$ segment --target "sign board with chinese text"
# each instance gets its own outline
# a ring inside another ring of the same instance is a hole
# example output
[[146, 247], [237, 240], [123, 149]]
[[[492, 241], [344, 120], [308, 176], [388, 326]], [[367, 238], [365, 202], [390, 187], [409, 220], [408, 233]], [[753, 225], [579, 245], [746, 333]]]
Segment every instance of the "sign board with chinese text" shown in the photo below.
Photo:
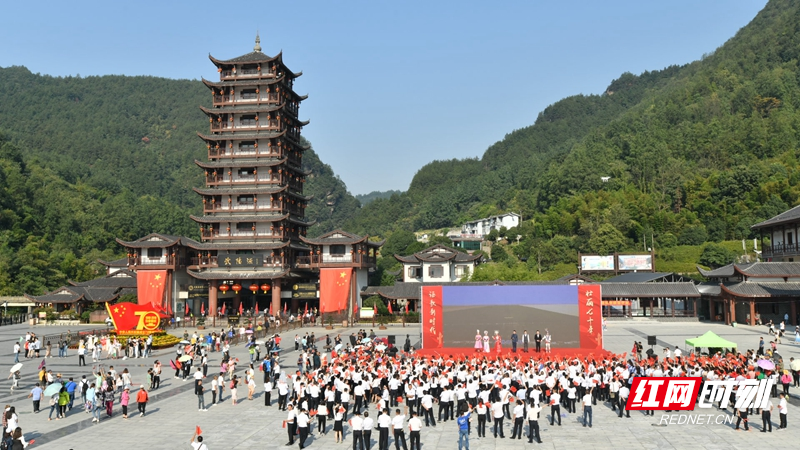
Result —
[[614, 260], [614, 256], [612, 255], [605, 256], [597, 255], [581, 255], [581, 271], [615, 271]]
[[220, 255], [218, 258], [218, 266], [223, 267], [255, 267], [263, 265], [263, 255], [259, 254], [240, 255], [232, 254], [227, 255]]
[[207, 283], [202, 285], [189, 285], [187, 289], [188, 291], [188, 298], [203, 298], [208, 297], [209, 289]]
[[653, 270], [652, 255], [646, 254], [648, 255], [618, 255], [618, 271], [646, 271]]
[[159, 326], [163, 315], [157, 311], [150, 305], [141, 305], [133, 303], [124, 302], [115, 304], [106, 303], [106, 308], [108, 313], [117, 332], [123, 334], [131, 334], [131, 332], [137, 332], [143, 334], [147, 334], [160, 331]]

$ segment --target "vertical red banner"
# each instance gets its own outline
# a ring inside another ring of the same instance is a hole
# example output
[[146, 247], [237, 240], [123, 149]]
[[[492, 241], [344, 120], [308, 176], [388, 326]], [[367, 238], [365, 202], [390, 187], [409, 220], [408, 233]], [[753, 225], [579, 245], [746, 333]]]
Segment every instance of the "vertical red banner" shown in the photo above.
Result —
[[578, 305], [580, 341], [580, 347], [588, 349], [602, 349], [602, 325], [601, 302], [601, 285], [583, 284], [578, 286]]
[[420, 308], [422, 332], [422, 348], [426, 349], [439, 348], [443, 348], [443, 291], [442, 286], [423, 286], [420, 301]]
[[336, 269], [324, 268], [320, 270], [320, 311], [327, 313], [345, 310], [348, 306], [348, 301], [350, 293], [350, 286], [352, 269]]
[[137, 296], [139, 305], [152, 305], [154, 308], [161, 309], [163, 303], [167, 270], [139, 270], [137, 273]]

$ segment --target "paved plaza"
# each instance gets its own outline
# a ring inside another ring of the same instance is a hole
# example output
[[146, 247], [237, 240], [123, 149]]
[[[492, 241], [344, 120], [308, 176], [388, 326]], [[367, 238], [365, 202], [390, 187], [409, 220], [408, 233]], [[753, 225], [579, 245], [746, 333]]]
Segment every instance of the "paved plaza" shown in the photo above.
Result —
[[[192, 382], [174, 379], [168, 363], [174, 353], [173, 349], [157, 350], [152, 358], [103, 361], [106, 366], [113, 365], [117, 371], [127, 368], [133, 375], [133, 384], [147, 383], [146, 371], [157, 358], [167, 367], [162, 375], [162, 387], [152, 393], [145, 418], [137, 417], [135, 403], [131, 402], [131, 418], [125, 421], [117, 404], [112, 418], [103, 417], [99, 424], [91, 424], [91, 417], [78, 406], [68, 413], [66, 419], [47, 421], [48, 408], [46, 399], [42, 403], [42, 412], [33, 415], [31, 401], [26, 397], [36, 381], [36, 367], [42, 359], [25, 360], [19, 391], [9, 392], [11, 380], [0, 381], [0, 402], [16, 406], [25, 438], [37, 440], [33, 448], [67, 450], [147, 448], [151, 450], [186, 448], [196, 426], [200, 426], [210, 450], [284, 447], [288, 439], [282, 423], [287, 413], [278, 411], [276, 406], [265, 407], [260, 389], [253, 401], [246, 400], [246, 389], [239, 389], [242, 400], [235, 407], [229, 400], [230, 391], [226, 388], [223, 403], [209, 407], [207, 412], [198, 411]], [[774, 433], [760, 433], [761, 417], [753, 417], [754, 431], [737, 433], [730, 424], [689, 425], [660, 425], [661, 413], [650, 416], [632, 410], [630, 418], [618, 418], [608, 405], [594, 406], [594, 428], [582, 428], [580, 413], [563, 415], [561, 426], [549, 426], [549, 411], [543, 409], [540, 421], [543, 444], [528, 444], [526, 438], [512, 441], [509, 420], [505, 421], [505, 439], [494, 439], [489, 428], [486, 438], [478, 439], [473, 425], [469, 448], [480, 449], [562, 448], [644, 448], [709, 449], [752, 448], [756, 446], [787, 445], [800, 436], [800, 396], [800, 389], [792, 391], [788, 416], [789, 430], [777, 431], [777, 402], [773, 415]], [[656, 353], [660, 355], [664, 345], [684, 347], [685, 338], [698, 336], [709, 330], [737, 343], [741, 349], [756, 348], [759, 337], [769, 338], [766, 327], [733, 327], [703, 323], [666, 323], [632, 320], [609, 323], [605, 335], [605, 345], [608, 350], [619, 353], [629, 351], [634, 340], [646, 342], [646, 335], [657, 335]], [[28, 328], [41, 335], [66, 331], [57, 327], [0, 326], [0, 366], [8, 368], [13, 364], [12, 346]], [[455, 422], [448, 421], [431, 428], [422, 428], [421, 439], [423, 449], [457, 449], [458, 432]], [[48, 368], [76, 379], [89, 374], [92, 368], [91, 357], [87, 367], [79, 367], [76, 353], [73, 349], [67, 358], [50, 358], [47, 363]], [[313, 448], [352, 448], [351, 437], [345, 426], [345, 443], [336, 445], [329, 420], [327, 436], [309, 438], [306, 444]], [[778, 348], [784, 359], [800, 357], [800, 345], [786, 340]], [[394, 326], [378, 335], [396, 334], [400, 343], [414, 329]], [[291, 350], [283, 355], [282, 364], [288, 373], [293, 371], [297, 354]], [[289, 348], [295, 332], [314, 331], [319, 338], [327, 333], [323, 328], [308, 328], [287, 333], [284, 337]], [[243, 362], [248, 360], [245, 348], [240, 345], [232, 348], [231, 354]], [[209, 374], [219, 367], [220, 353], [210, 353]], [[693, 415], [710, 414], [717, 420], [717, 416], [731, 414], [714, 409], [689, 412]], [[341, 328], [333, 331], [347, 337], [354, 329]], [[372, 448], [378, 449], [374, 431]], [[211, 395], [207, 393], [205, 402], [210, 403]], [[277, 396], [273, 391], [272, 401], [276, 402]]]

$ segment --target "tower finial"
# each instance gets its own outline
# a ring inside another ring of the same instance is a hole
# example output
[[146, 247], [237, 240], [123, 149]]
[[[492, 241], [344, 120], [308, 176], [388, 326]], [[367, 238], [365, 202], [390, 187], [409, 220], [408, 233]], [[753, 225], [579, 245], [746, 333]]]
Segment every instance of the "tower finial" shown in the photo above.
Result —
[[254, 49], [255, 52], [261, 52], [262, 50], [260, 43], [260, 40], [259, 33], [257, 32]]

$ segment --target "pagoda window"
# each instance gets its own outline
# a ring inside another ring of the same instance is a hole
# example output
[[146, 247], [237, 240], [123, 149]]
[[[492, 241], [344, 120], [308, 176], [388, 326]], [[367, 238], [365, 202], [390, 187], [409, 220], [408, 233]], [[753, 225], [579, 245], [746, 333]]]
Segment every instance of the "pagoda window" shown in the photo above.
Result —
[[245, 100], [253, 100], [257, 99], [258, 96], [256, 92], [256, 89], [245, 89], [247, 90], [243, 90], [241, 94], [241, 98]]
[[243, 151], [255, 151], [255, 141], [244, 141], [239, 144], [239, 149]]
[[243, 205], [253, 205], [254, 201], [254, 196], [252, 195], [241, 195], [243, 196], [238, 196], [237, 200], [238, 204]]
[[238, 173], [239, 177], [250, 177], [254, 175], [255, 173], [255, 169], [253, 168], [240, 168], [239, 170], [238, 168]]
[[258, 65], [243, 65], [241, 73], [245, 75], [251, 75], [258, 74]]
[[236, 224], [236, 230], [240, 232], [251, 231], [253, 230], [254, 224], [253, 222], [240, 222]]
[[147, 250], [147, 254], [148, 258], [154, 259], [158, 259], [162, 258], [163, 254], [163, 249], [161, 248], [148, 248]]
[[345, 245], [340, 245], [336, 244], [338, 245], [330, 245], [330, 254], [333, 256], [343, 256], [345, 255], [346, 247]]
[[240, 124], [243, 126], [255, 126], [257, 125], [256, 116], [254, 115], [243, 115], [240, 120]]

